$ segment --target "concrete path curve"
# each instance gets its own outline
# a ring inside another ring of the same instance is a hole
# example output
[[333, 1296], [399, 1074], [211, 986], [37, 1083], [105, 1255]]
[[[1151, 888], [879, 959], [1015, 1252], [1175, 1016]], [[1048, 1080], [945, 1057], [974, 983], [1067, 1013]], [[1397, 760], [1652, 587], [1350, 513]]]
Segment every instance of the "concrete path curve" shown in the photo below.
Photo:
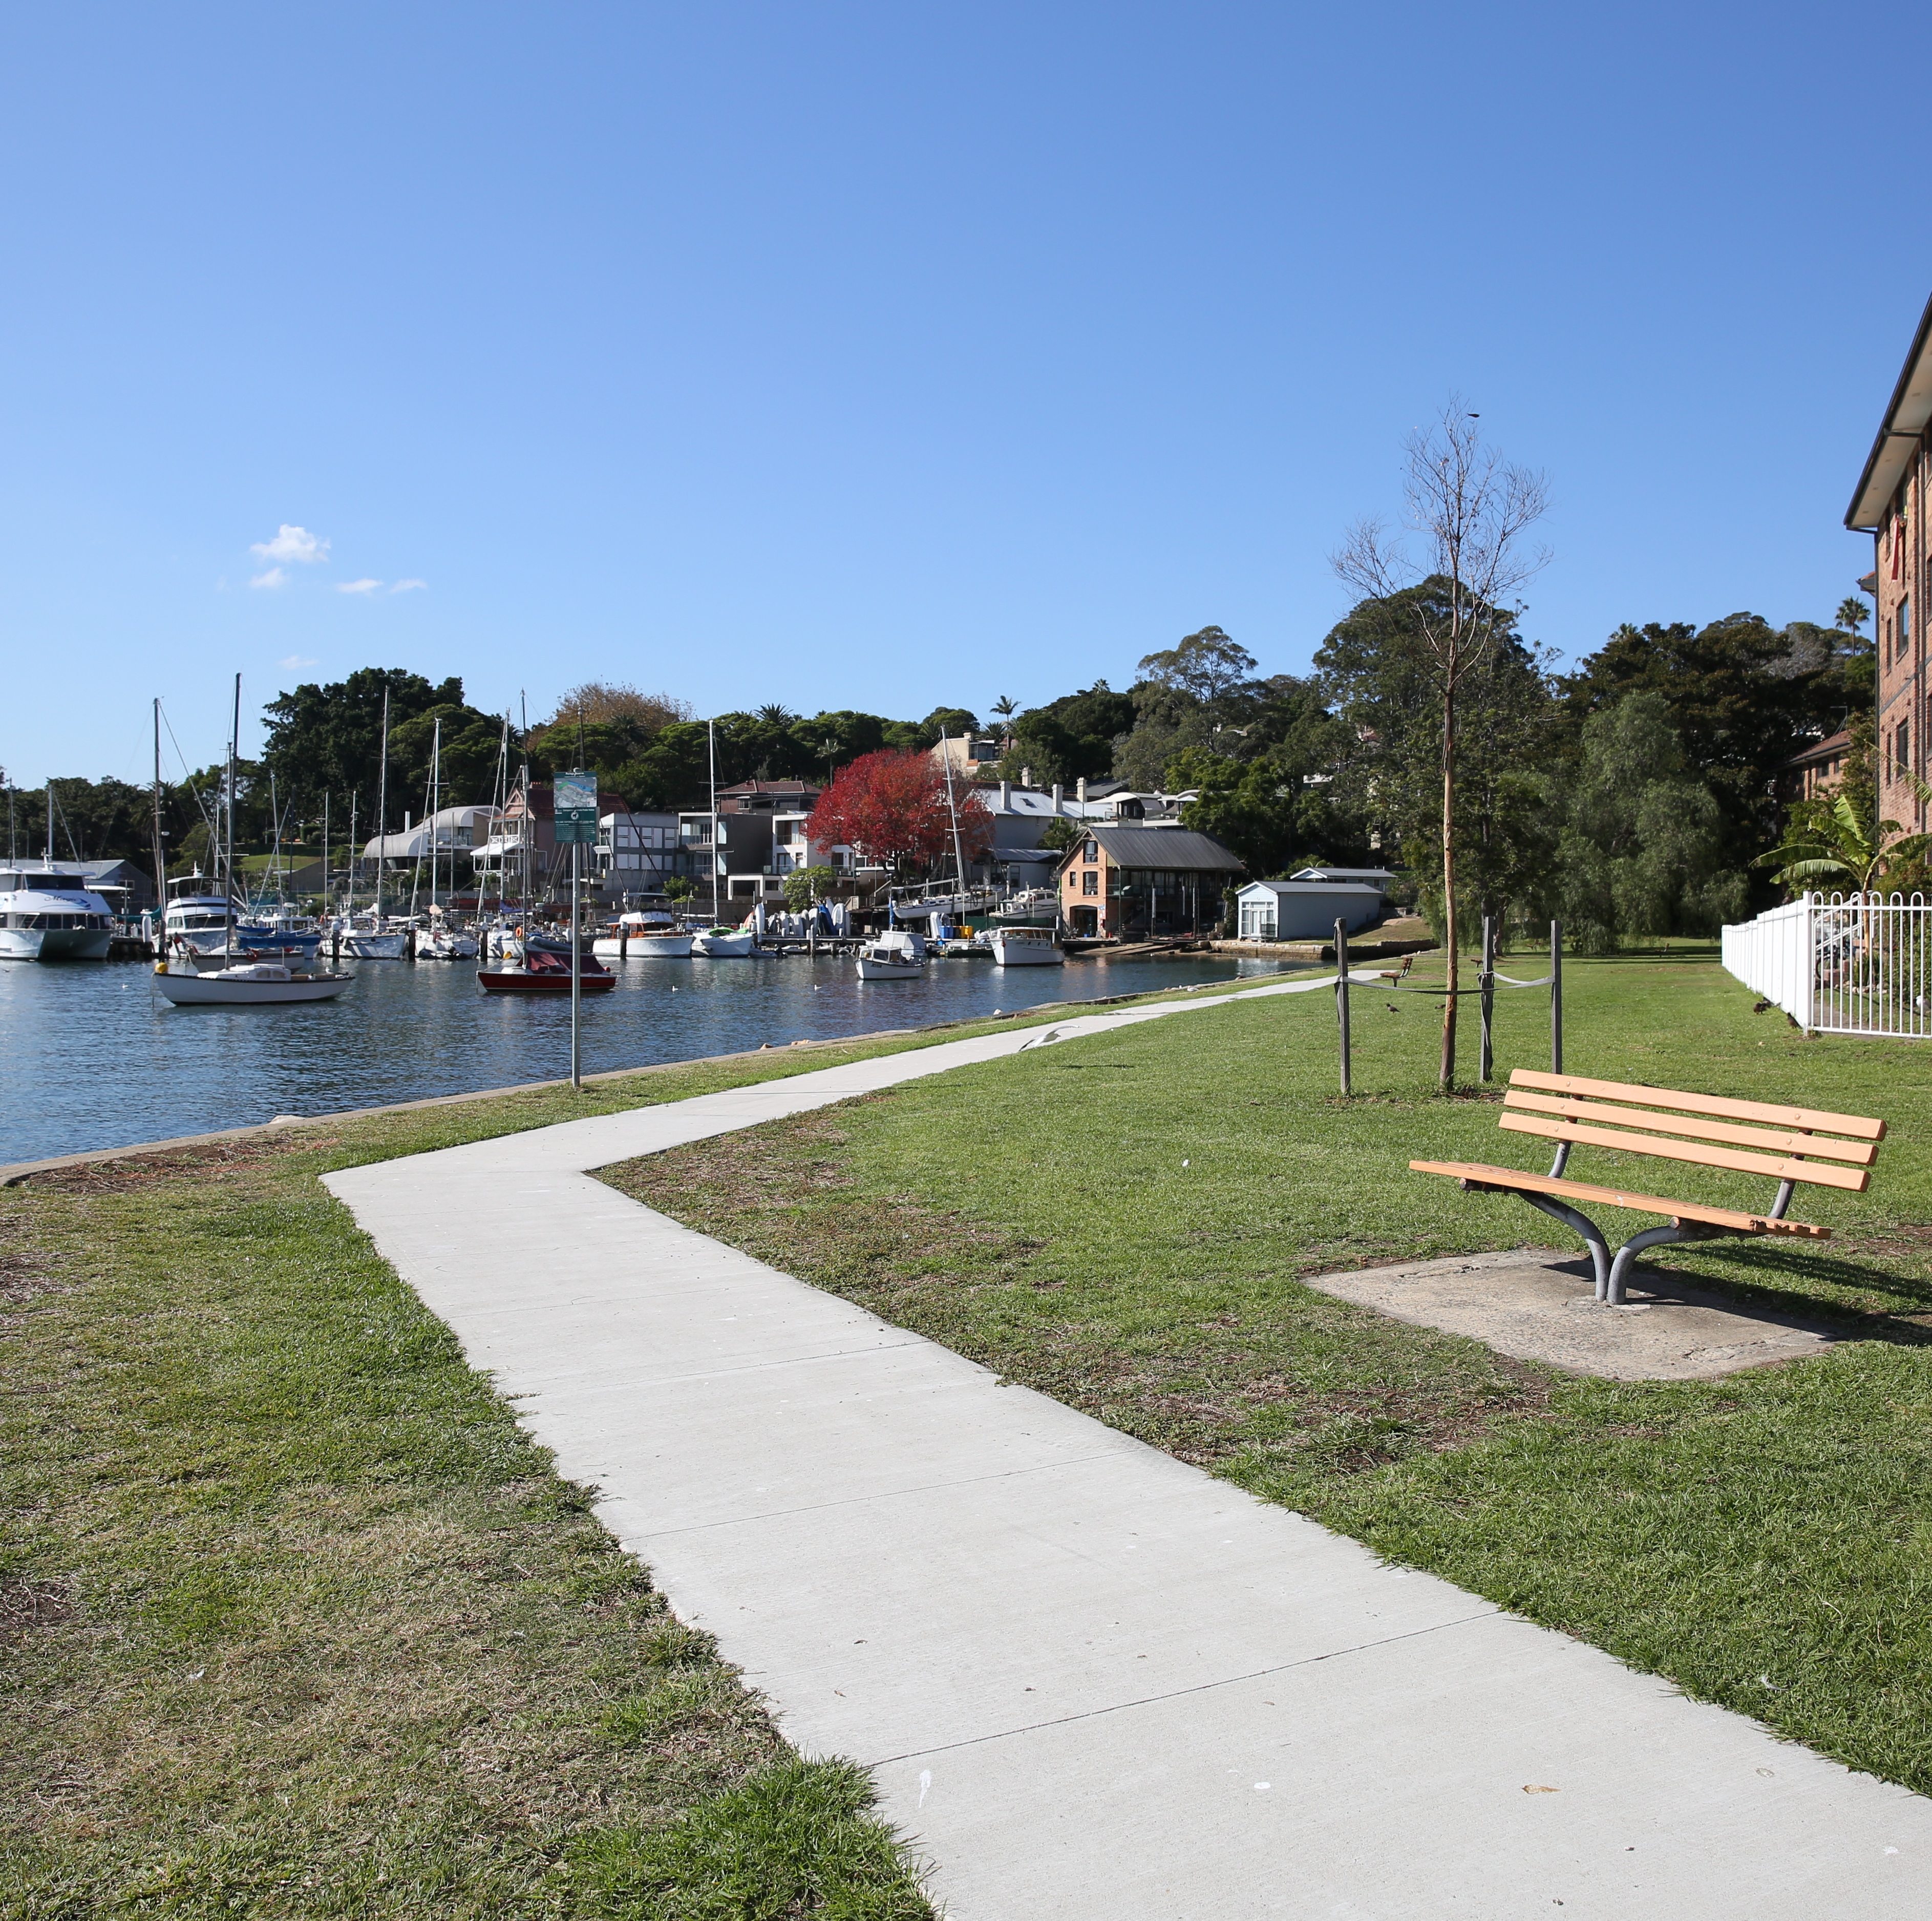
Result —
[[332, 1175], [328, 1184], [572, 1477], [601, 1488], [600, 1514], [686, 1620], [713, 1632], [805, 1752], [853, 1756], [873, 1769], [886, 1815], [914, 1837], [953, 1921], [1244, 1921], [1252, 1917], [1700, 1921], [1901, 1921], [1932, 1911], [1932, 1802], [1836, 1764], [1432, 1577], [1384, 1566], [1360, 1545], [1245, 1493], [628, 1200], [584, 1171], [1040, 1045], [1225, 1005], [1204, 997], [935, 1046]]

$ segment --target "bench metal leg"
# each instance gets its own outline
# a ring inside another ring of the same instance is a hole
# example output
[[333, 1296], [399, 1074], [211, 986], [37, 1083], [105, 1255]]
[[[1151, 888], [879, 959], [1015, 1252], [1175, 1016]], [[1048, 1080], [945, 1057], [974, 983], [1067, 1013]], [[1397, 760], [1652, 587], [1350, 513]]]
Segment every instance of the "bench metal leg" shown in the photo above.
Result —
[[1654, 1246], [1726, 1237], [1730, 1231], [1720, 1226], [1685, 1224], [1652, 1229], [1634, 1235], [1618, 1250], [1610, 1269], [1606, 1298], [1612, 1304], [1622, 1304], [1627, 1275], [1637, 1253]]
[[1610, 1256], [1605, 1238], [1594, 1222], [1576, 1210], [1552, 1197], [1538, 1193], [1519, 1193], [1518, 1198], [1570, 1228], [1586, 1241], [1590, 1253], [1594, 1271], [1595, 1298], [1604, 1301], [1611, 1283]]

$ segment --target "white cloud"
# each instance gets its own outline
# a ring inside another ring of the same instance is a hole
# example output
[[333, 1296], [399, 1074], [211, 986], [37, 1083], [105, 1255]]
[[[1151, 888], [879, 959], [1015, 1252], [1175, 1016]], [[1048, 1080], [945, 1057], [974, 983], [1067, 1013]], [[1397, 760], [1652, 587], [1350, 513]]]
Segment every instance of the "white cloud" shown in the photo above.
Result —
[[425, 589], [428, 584], [425, 580], [412, 578], [399, 580], [388, 590], [392, 595]]
[[282, 659], [278, 664], [285, 669], [296, 670], [313, 666], [319, 663], [315, 658], [292, 655]]
[[260, 559], [274, 563], [289, 561], [310, 564], [328, 560], [331, 542], [316, 536], [302, 527], [281, 523], [276, 536], [271, 541], [252, 544], [250, 551]]
[[378, 590], [383, 584], [380, 580], [370, 578], [364, 578], [353, 581], [337, 584], [337, 591], [346, 594], [368, 595]]
[[278, 566], [271, 567], [262, 574], [252, 577], [250, 584], [252, 587], [273, 589], [280, 587], [286, 584], [289, 577], [284, 569]]

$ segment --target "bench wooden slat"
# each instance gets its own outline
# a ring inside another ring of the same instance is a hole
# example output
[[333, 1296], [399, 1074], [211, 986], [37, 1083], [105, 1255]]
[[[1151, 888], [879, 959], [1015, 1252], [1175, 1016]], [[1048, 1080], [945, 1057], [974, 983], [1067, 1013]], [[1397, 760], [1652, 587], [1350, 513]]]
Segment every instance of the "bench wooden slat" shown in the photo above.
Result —
[[1784, 1127], [1822, 1130], [1876, 1142], [1886, 1136], [1886, 1122], [1876, 1118], [1696, 1094], [1682, 1091], [1517, 1068], [1510, 1072], [1511, 1085], [1624, 1101], [1646, 1106], [1698, 1113]]
[[1641, 1112], [1635, 1108], [1538, 1094], [1513, 1088], [1505, 1094], [1504, 1106], [1586, 1121], [1606, 1121], [1668, 1133], [1803, 1156], [1814, 1156], [1858, 1166], [1870, 1166], [1877, 1154], [1876, 1142], [1844, 1141], [1816, 1134], [1774, 1130], [1709, 1120], [1694, 1120], [1677, 1115]]
[[1456, 1179], [1466, 1184], [1504, 1192], [1537, 1193], [1654, 1213], [1675, 1220], [1688, 1220], [1750, 1234], [1781, 1234], [1803, 1238], [1829, 1238], [1832, 1229], [1808, 1223], [1606, 1188], [1588, 1184], [1479, 1163], [1440, 1163], [1412, 1160], [1410, 1169]]
[[1742, 1152], [1736, 1150], [1672, 1141], [1621, 1130], [1544, 1120], [1505, 1111], [1498, 1118], [1502, 1130], [1630, 1151], [1696, 1164], [1758, 1174], [1781, 1181], [1789, 1180], [1862, 1192], [1870, 1184], [1870, 1171]]

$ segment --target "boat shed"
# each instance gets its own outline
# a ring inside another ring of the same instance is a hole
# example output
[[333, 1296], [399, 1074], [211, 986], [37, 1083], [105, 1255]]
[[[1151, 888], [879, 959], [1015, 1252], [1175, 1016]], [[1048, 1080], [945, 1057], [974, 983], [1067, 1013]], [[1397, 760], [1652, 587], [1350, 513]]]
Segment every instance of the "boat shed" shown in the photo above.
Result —
[[1223, 892], [1245, 869], [1239, 857], [1211, 836], [1175, 827], [1093, 826], [1067, 848], [1060, 863], [1059, 891], [1062, 923], [1076, 935], [1114, 938], [1130, 932], [1151, 935], [1176, 935], [1206, 929], [1222, 920]]
[[1269, 941], [1302, 941], [1333, 939], [1336, 920], [1343, 920], [1352, 934], [1382, 920], [1388, 911], [1389, 901], [1381, 887], [1368, 881], [1270, 880], [1251, 882], [1238, 890], [1238, 938]]

